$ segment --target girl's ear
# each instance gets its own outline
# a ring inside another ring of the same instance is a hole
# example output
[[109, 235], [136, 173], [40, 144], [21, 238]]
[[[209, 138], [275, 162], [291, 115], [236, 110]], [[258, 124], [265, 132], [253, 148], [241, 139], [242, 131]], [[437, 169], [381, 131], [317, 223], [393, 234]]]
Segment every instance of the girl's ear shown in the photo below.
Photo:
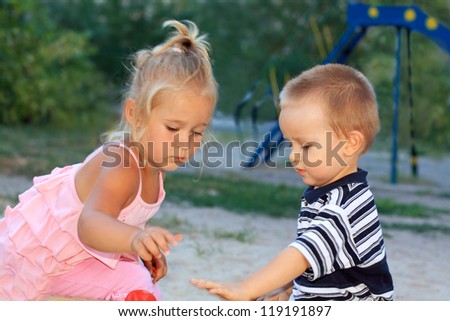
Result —
[[353, 156], [364, 147], [365, 141], [363, 134], [359, 131], [354, 130], [350, 132], [347, 136], [347, 142], [345, 146], [344, 153], [345, 156], [349, 157]]
[[130, 98], [125, 101], [124, 112], [125, 110], [125, 117], [128, 123], [133, 127], [134, 127], [139, 124], [136, 123], [135, 106], [135, 100]]

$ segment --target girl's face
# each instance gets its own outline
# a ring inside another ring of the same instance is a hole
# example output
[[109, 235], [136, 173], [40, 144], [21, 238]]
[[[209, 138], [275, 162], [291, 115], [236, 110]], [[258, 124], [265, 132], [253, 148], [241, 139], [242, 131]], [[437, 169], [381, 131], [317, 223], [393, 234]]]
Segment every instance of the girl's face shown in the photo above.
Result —
[[194, 154], [199, 147], [212, 116], [214, 107], [210, 98], [198, 94], [197, 92], [185, 90], [179, 92], [163, 93], [159, 104], [153, 108], [149, 116], [148, 124], [143, 124], [146, 128], [145, 134], [140, 141], [144, 148], [144, 154], [146, 159], [150, 166], [165, 170], [174, 170], [188, 161]]
[[302, 178], [305, 184], [318, 187], [326, 185], [343, 177], [355, 170], [353, 164], [348, 164], [348, 158], [344, 156], [344, 151], [347, 141], [337, 136], [329, 127], [320, 102], [316, 99], [304, 99], [298, 102], [290, 102], [283, 106], [279, 118], [279, 124], [285, 138], [292, 143], [292, 148], [290, 156], [290, 161], [293, 167]]

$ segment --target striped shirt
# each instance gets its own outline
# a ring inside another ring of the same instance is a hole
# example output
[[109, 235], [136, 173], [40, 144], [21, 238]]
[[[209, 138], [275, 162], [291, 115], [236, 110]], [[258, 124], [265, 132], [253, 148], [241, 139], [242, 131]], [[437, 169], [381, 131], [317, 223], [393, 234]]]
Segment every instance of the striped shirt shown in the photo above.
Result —
[[300, 251], [310, 263], [310, 267], [302, 275], [295, 279], [291, 299], [296, 300], [392, 300], [393, 292], [393, 282], [387, 263], [382, 231], [374, 199], [366, 180], [367, 172], [359, 169], [354, 173], [350, 174], [326, 186], [318, 188], [308, 187], [302, 198], [302, 207], [299, 215], [296, 240], [289, 245]]

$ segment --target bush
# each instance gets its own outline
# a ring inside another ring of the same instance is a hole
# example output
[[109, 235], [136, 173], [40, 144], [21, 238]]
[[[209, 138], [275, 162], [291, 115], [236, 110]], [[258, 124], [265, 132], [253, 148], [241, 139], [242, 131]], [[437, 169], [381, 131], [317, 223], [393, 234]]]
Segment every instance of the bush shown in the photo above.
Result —
[[106, 102], [107, 85], [89, 58], [96, 50], [89, 44], [87, 33], [80, 34], [70, 31], [60, 30], [56, 24], [50, 19], [44, 7], [32, 1], [11, 0], [1, 2], [0, 8], [0, 123], [7, 124], [32, 124], [55, 123], [64, 127], [74, 120], [74, 116], [78, 119], [88, 118], [92, 111]]

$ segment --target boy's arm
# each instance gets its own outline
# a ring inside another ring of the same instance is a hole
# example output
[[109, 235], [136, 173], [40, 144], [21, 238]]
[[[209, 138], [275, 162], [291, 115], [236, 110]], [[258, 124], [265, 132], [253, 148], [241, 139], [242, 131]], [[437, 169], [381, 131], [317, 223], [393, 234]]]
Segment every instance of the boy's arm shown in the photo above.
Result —
[[287, 247], [265, 266], [261, 269], [240, 283], [238, 284], [228, 284], [194, 279], [190, 281], [199, 288], [206, 289], [211, 293], [220, 296], [225, 299], [230, 300], [254, 300], [264, 295], [285, 285], [300, 275], [310, 266], [308, 262], [301, 252], [292, 247]]
[[288, 301], [292, 293], [293, 287], [293, 283], [291, 280], [289, 283], [284, 286], [277, 289], [266, 294], [265, 295], [258, 298], [257, 301]]
[[242, 287], [248, 291], [249, 295], [252, 300], [279, 288], [284, 286], [302, 274], [310, 266], [309, 263], [300, 251], [292, 247], [287, 247], [270, 262], [264, 267], [251, 276], [246, 279], [242, 282]]

